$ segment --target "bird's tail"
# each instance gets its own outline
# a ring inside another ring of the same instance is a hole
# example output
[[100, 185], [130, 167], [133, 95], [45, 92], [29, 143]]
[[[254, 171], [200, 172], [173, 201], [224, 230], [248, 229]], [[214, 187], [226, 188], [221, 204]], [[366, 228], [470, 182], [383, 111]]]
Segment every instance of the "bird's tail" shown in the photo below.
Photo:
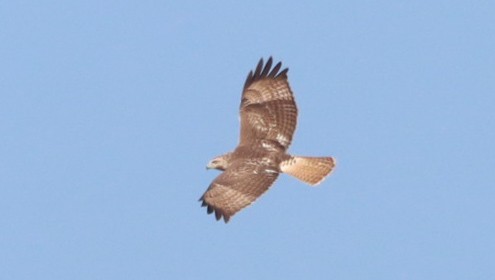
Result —
[[304, 182], [313, 186], [318, 184], [322, 182], [331, 172], [335, 166], [335, 162], [334, 158], [330, 157], [311, 157], [295, 156], [291, 156], [288, 159], [283, 161], [280, 165], [281, 171], [290, 175]]

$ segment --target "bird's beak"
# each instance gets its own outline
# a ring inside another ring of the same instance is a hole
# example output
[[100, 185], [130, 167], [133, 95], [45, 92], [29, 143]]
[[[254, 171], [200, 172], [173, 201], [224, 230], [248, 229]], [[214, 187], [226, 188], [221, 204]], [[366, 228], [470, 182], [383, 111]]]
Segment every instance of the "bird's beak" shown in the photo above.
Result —
[[212, 169], [211, 162], [209, 162], [206, 166], [206, 170]]

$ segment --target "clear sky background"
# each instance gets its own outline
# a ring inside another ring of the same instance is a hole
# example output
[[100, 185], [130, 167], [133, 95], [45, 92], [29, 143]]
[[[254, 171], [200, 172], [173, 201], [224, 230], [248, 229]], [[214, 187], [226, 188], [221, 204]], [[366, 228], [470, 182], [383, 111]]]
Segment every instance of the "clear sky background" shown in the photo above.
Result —
[[[495, 3], [488, 1], [88, 1], [7, 1], [0, 3], [0, 279], [495, 279]], [[245, 77], [261, 58], [271, 56], [290, 68], [289, 77], [299, 108], [299, 124], [290, 152], [301, 155], [333, 155], [339, 160], [335, 172], [315, 189], [283, 174], [270, 191], [253, 205], [232, 218], [229, 224], [215, 221], [197, 201], [218, 172], [205, 170], [206, 163], [213, 157], [233, 149], [239, 140], [238, 107]]]

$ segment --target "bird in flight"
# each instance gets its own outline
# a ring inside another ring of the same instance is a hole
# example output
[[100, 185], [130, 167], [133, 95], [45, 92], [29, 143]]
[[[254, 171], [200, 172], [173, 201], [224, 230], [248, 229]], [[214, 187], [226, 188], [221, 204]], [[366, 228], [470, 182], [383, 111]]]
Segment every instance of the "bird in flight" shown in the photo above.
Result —
[[207, 210], [208, 215], [214, 212], [217, 220], [223, 219], [226, 224], [232, 216], [255, 201], [259, 197], [267, 191], [281, 173], [286, 173], [312, 186], [320, 184], [336, 165], [333, 157], [311, 157], [290, 155], [287, 151], [291, 143], [296, 126], [298, 112], [294, 97], [289, 85], [287, 75], [288, 67], [280, 71], [282, 64], [278, 63], [272, 68], [273, 60], [270, 56], [265, 65], [261, 58], [254, 72], [250, 71], [244, 85], [240, 107], [240, 140], [238, 145], [233, 151], [214, 158], [207, 165], [207, 169], [217, 169], [223, 171], [219, 176], [215, 178], [206, 191], [199, 200]]

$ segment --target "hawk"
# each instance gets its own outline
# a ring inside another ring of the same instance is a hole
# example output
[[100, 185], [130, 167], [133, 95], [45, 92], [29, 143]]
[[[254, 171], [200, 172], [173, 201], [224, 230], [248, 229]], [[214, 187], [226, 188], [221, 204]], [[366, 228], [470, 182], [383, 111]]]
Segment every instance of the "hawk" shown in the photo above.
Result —
[[234, 151], [214, 158], [207, 165], [207, 169], [217, 169], [223, 171], [219, 176], [215, 178], [206, 191], [199, 200], [203, 207], [207, 207], [207, 214], [215, 213], [216, 220], [223, 219], [226, 224], [232, 216], [255, 201], [259, 197], [267, 191], [281, 173], [285, 173], [313, 186], [319, 184], [331, 172], [335, 165], [335, 160], [331, 157], [315, 157], [295, 156], [287, 153], [288, 148], [291, 143], [296, 126], [298, 112], [294, 97], [289, 85], [287, 76], [288, 68], [281, 70], [282, 62], [277, 63], [272, 69], [273, 60], [270, 56], [265, 65], [261, 58], [254, 72], [250, 71], [244, 85], [240, 107], [240, 141]]

